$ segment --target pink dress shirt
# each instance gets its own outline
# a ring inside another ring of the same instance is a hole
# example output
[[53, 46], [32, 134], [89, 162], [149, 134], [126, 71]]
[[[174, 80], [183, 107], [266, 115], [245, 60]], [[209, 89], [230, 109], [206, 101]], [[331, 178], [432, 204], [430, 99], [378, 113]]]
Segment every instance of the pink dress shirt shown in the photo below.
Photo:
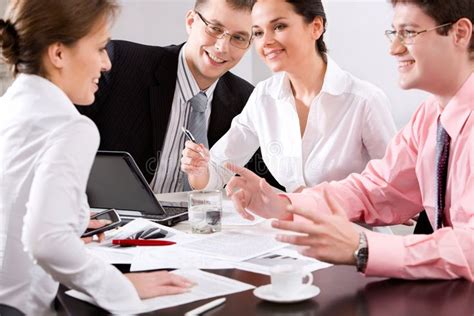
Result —
[[305, 190], [300, 194], [290, 194], [288, 196], [295, 207], [305, 209], [311, 208], [329, 212], [329, 208], [322, 196], [322, 191], [326, 190], [334, 201], [345, 209], [350, 220], [364, 222], [374, 225], [384, 225], [399, 224], [411, 218], [424, 208], [432, 224], [434, 223], [436, 199], [434, 191], [435, 185], [435, 152], [437, 123], [438, 117], [451, 138], [446, 197], [445, 219], [448, 225], [430, 235], [411, 235], [407, 236], [385, 235], [373, 232], [367, 232], [369, 251], [368, 263], [365, 274], [372, 275], [413, 279], [426, 278], [447, 279], [464, 278], [474, 282], [474, 113], [474, 74], [471, 74], [462, 87], [443, 110], [433, 96], [419, 107], [406, 127], [399, 132], [389, 145], [385, 155], [382, 159], [370, 161], [365, 170], [360, 174], [352, 174], [342, 181], [326, 183]]

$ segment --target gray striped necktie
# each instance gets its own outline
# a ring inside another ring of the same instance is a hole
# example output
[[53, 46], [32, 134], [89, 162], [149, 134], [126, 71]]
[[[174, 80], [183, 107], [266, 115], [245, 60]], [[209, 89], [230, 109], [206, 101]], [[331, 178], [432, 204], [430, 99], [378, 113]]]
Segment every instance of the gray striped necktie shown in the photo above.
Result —
[[208, 148], [207, 129], [207, 125], [206, 121], [205, 112], [207, 105], [207, 97], [204, 92], [200, 92], [190, 99], [190, 103], [192, 108], [189, 119], [188, 124], [188, 129], [193, 135], [198, 143], [204, 144], [206, 148]]
[[[196, 140], [198, 144], [202, 143], [207, 148], [209, 148], [207, 136], [207, 124], [206, 119], [205, 112], [207, 105], [208, 100], [206, 95], [204, 92], [200, 92], [190, 99], [191, 110], [190, 115], [188, 122], [188, 130], [192, 133]], [[192, 190], [187, 178], [186, 173], [183, 177], [183, 187], [184, 191], [188, 191]]]

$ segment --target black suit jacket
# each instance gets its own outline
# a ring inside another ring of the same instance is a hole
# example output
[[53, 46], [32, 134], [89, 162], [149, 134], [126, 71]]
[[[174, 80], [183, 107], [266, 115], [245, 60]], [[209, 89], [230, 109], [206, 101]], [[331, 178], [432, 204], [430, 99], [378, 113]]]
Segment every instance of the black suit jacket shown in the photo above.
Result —
[[[163, 47], [149, 46], [125, 41], [111, 41], [107, 48], [112, 64], [112, 69], [101, 77], [95, 102], [91, 106], [78, 108], [81, 113], [91, 118], [97, 124], [101, 137], [100, 150], [110, 150], [127, 151], [132, 155], [147, 180], [151, 182], [155, 173], [165, 139], [176, 83], [179, 52], [183, 45]], [[212, 103], [208, 134], [209, 147], [224, 135], [229, 128], [233, 118], [241, 112], [254, 88], [251, 84], [227, 71], [219, 80], [214, 92]], [[265, 177], [271, 185], [279, 186], [262, 161], [259, 150], [246, 166], [261, 176]]]

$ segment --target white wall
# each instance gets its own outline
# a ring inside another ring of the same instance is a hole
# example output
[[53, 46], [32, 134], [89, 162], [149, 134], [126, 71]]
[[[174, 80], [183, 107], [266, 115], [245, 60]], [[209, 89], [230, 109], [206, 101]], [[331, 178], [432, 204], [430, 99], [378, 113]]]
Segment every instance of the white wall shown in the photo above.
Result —
[[[392, 102], [392, 110], [397, 126], [401, 127], [407, 122], [414, 110], [427, 95], [421, 91], [403, 91], [397, 87], [397, 73], [394, 58], [388, 55], [389, 44], [382, 32], [391, 26], [391, 8], [386, 0], [323, 0], [326, 10], [329, 23], [326, 35], [326, 40], [331, 57], [343, 68], [363, 79], [370, 81], [383, 89]], [[113, 38], [120, 39], [125, 39], [152, 45], [166, 45], [183, 42], [187, 37], [184, 24], [186, 11], [192, 8], [194, 0], [121, 0], [122, 11], [112, 31]], [[257, 55], [251, 48], [233, 72], [255, 84], [259, 81], [268, 77], [271, 73]], [[8, 0], [0, 0], [0, 12]]]

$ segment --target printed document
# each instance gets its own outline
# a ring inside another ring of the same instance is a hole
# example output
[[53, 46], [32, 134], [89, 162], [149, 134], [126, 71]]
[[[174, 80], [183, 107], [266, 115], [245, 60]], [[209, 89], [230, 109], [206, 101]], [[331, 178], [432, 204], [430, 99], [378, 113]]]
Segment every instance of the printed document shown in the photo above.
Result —
[[134, 272], [159, 269], [231, 269], [235, 267], [232, 263], [202, 254], [194, 252], [190, 252], [178, 246], [169, 246], [165, 247], [140, 247], [138, 252], [132, 260], [130, 271]]
[[[256, 288], [252, 285], [238, 281], [222, 276], [199, 270], [176, 270], [176, 271], [171, 272], [184, 277], [196, 283], [190, 292], [181, 294], [165, 296], [150, 299], [142, 300], [142, 307], [128, 311], [131, 313], [143, 313], [171, 307], [213, 297], [223, 296]], [[71, 296], [78, 299], [97, 305], [92, 298], [80, 292], [72, 290], [65, 293]]]
[[331, 264], [301, 255], [293, 245], [285, 248], [279, 249], [254, 258], [239, 262], [234, 262], [233, 264], [235, 268], [261, 274], [270, 275], [270, 271], [273, 266], [289, 264], [293, 266], [300, 266], [306, 272], [311, 272], [332, 266]]
[[243, 261], [286, 246], [288, 245], [277, 241], [273, 235], [260, 235], [244, 233], [240, 233], [235, 231], [227, 231], [225, 232], [215, 233], [208, 237], [203, 239], [182, 244], [177, 246], [184, 249], [201, 253], [224, 260], [231, 261]]

